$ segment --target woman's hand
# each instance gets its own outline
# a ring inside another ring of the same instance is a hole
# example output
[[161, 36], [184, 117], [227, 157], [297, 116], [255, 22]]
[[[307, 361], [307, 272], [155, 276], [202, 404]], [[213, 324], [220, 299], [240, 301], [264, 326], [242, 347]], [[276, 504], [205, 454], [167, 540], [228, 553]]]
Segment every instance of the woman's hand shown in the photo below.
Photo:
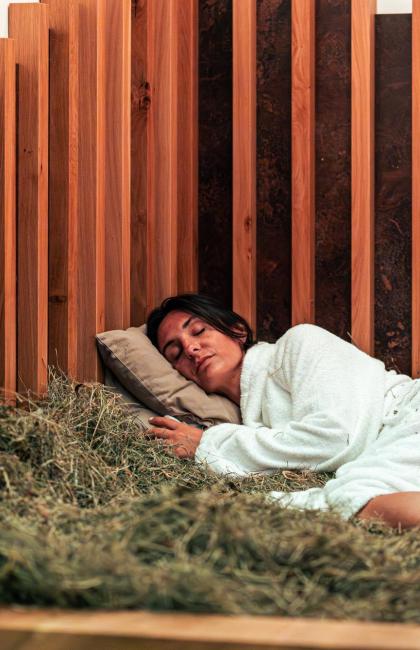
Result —
[[203, 432], [202, 430], [184, 423], [176, 421], [168, 417], [154, 417], [149, 420], [153, 426], [146, 433], [147, 436], [161, 439], [167, 447], [171, 449], [176, 456], [180, 458], [193, 458], [196, 450], [200, 442]]

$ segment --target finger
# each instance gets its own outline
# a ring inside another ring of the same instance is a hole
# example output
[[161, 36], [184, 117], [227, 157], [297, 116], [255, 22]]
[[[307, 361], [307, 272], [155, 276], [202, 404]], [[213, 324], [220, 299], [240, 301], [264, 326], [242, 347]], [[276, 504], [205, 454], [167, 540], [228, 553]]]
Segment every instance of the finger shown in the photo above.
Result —
[[177, 427], [180, 423], [168, 417], [157, 416], [149, 419], [149, 421], [152, 425], [163, 428], [171, 429], [173, 430], [177, 428]]
[[146, 435], [148, 437], [152, 438], [156, 438], [167, 439], [171, 437], [172, 433], [172, 432], [164, 428], [159, 428], [155, 427], [147, 430]]

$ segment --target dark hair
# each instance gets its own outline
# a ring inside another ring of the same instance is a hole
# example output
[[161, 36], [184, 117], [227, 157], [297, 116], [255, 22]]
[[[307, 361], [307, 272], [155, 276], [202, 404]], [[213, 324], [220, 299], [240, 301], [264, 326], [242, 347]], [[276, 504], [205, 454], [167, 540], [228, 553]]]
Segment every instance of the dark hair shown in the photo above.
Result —
[[[147, 319], [147, 335], [155, 346], [158, 347], [157, 336], [159, 327], [164, 318], [171, 312], [177, 310], [186, 312], [199, 317], [219, 331], [233, 339], [238, 340], [242, 338], [245, 331], [246, 339], [243, 345], [245, 351], [255, 344], [251, 327], [243, 317], [231, 310], [224, 308], [216, 299], [200, 294], [196, 294], [190, 293], [166, 298], [160, 306], [151, 311]], [[243, 332], [236, 332], [231, 329], [240, 325]]]

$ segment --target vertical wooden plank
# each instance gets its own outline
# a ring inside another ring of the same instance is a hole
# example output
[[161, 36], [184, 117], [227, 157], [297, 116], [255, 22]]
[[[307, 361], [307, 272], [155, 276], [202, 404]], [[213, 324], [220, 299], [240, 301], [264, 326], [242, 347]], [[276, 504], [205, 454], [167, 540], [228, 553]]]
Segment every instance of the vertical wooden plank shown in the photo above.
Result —
[[420, 0], [413, 0], [412, 29], [412, 376], [416, 378], [420, 377], [420, 145], [419, 141], [420, 127]]
[[132, 0], [132, 24], [131, 40], [132, 44], [131, 59], [131, 163], [131, 264], [130, 283], [131, 291], [131, 324], [136, 325], [144, 322], [146, 318], [148, 305], [147, 290], [147, 269], [149, 265], [147, 259], [150, 254], [147, 244], [149, 239], [148, 228], [147, 202], [148, 192], [148, 150], [147, 146], [149, 117], [151, 104], [150, 97], [150, 85], [147, 74], [147, 64], [148, 60], [147, 49], [148, 41], [147, 0]]
[[16, 85], [15, 42], [10, 39], [0, 39], [0, 401], [13, 402], [13, 395], [16, 388], [16, 203], [15, 199], [16, 193]]
[[130, 22], [131, 13], [131, 0], [105, 0], [106, 43], [105, 48], [106, 90], [105, 119], [106, 128], [105, 173], [105, 302], [105, 326], [106, 330], [126, 328], [130, 323], [130, 112], [131, 108], [130, 99], [131, 30]]
[[17, 246], [18, 262], [18, 389], [22, 392], [29, 390], [41, 395], [47, 388], [47, 354], [48, 350], [47, 333], [48, 311], [48, 94], [48, 7], [42, 4], [33, 3], [9, 5], [9, 35], [16, 40], [16, 58], [18, 65], [18, 117], [17, 170], [18, 178], [17, 197], [18, 242]]
[[411, 39], [412, 21], [410, 14], [383, 14], [375, 16], [375, 196], [374, 200], [375, 282], [374, 296], [375, 306], [374, 321], [375, 343], [374, 356], [384, 362], [387, 368], [411, 375], [412, 263], [412, 208], [411, 199], [412, 177], [412, 94]]
[[291, 2], [284, 2], [279, 4], [270, 0], [260, 0], [257, 4], [257, 213], [257, 317], [258, 324], [257, 339], [265, 341], [274, 342], [290, 327], [291, 317], [291, 98]]
[[311, 0], [292, 0], [292, 325], [305, 322], [314, 322], [315, 316], [315, 123], [315, 3]]
[[147, 311], [169, 295], [176, 293], [177, 289], [177, 178], [176, 167], [177, 159], [176, 144], [177, 104], [175, 71], [178, 65], [176, 44], [177, 30], [175, 4], [174, 0], [155, 0], [147, 4], [148, 34], [148, 67], [151, 90], [152, 109], [150, 113], [147, 156], [149, 165], [147, 210], [148, 214], [148, 246], [150, 253], [147, 262]]
[[256, 4], [255, 0], [233, 0], [233, 7], [233, 309], [248, 320], [252, 328], [256, 330]]
[[75, 376], [77, 365], [77, 240], [78, 148], [77, 124], [78, 120], [78, 0], [43, 0], [49, 7], [50, 40], [49, 157], [49, 245], [48, 268], [49, 284], [48, 351], [49, 364], [58, 366], [71, 376]]
[[177, 270], [178, 274], [177, 285], [177, 293], [196, 291], [198, 286], [198, 2], [194, 0], [177, 0], [175, 7], [177, 12], [178, 56], [178, 121], [177, 125], [178, 143], [177, 159], [178, 181], [178, 224], [177, 241], [178, 257]]
[[348, 341], [351, 328], [351, 118], [351, 96], [350, 92], [351, 74], [351, 0], [316, 0], [315, 72], [316, 86], [315, 111], [316, 116], [315, 127], [315, 210], [315, 323]]
[[213, 0], [204, 0], [199, 3], [199, 202], [199, 291], [220, 300], [225, 306], [231, 308], [232, 303], [232, 110], [232, 0], [218, 0], [216, 5]]
[[351, 36], [352, 48], [351, 62], [352, 122], [352, 299], [352, 340], [358, 347], [369, 354], [374, 354], [374, 104], [374, 18], [376, 7], [376, 0], [352, 0]]
[[101, 378], [101, 370], [95, 344], [95, 334], [105, 329], [105, 223], [104, 219], [105, 143], [104, 115], [105, 103], [105, 66], [104, 55], [105, 33], [105, 8], [103, 0], [79, 0], [79, 118], [78, 141], [79, 162], [78, 185], [77, 286], [77, 364], [76, 377], [82, 381], [94, 381]]
[[197, 212], [198, 158], [197, 151], [198, 109], [198, 13], [196, 0], [136, 0], [132, 5], [133, 28], [132, 127], [132, 208], [131, 317], [134, 323], [144, 319], [148, 311], [166, 297], [179, 292], [195, 290], [197, 285]]

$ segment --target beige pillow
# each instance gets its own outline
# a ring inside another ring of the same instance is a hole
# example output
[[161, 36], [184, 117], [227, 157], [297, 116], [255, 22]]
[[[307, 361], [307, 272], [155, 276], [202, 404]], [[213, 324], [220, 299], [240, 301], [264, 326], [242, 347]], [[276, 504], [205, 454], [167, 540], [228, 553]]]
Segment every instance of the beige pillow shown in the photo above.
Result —
[[125, 330], [117, 330], [100, 333], [96, 337], [100, 354], [105, 366], [111, 370], [117, 379], [129, 393], [149, 409], [161, 415], [172, 415], [186, 422], [198, 422], [206, 426], [226, 422], [241, 423], [239, 408], [227, 398], [214, 394], [207, 394], [193, 382], [187, 380], [175, 370], [151, 342], [146, 334], [146, 325], [140, 327], [132, 327]]
[[140, 430], [144, 432], [148, 430], [151, 426], [149, 419], [160, 414], [148, 409], [137, 400], [127, 391], [108, 368], [105, 368], [104, 377], [104, 383], [109, 390], [121, 396], [127, 413], [132, 416], [139, 427]]

